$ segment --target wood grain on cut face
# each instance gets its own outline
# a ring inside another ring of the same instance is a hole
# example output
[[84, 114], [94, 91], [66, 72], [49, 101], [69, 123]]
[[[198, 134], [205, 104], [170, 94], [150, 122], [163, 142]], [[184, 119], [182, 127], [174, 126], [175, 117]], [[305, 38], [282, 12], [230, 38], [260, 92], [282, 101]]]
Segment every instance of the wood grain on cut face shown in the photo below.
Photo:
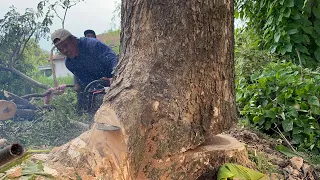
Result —
[[15, 103], [14, 103], [10, 101], [0, 100], [0, 120], [6, 120], [11, 118], [15, 115], [16, 109], [17, 111], [16, 107]]

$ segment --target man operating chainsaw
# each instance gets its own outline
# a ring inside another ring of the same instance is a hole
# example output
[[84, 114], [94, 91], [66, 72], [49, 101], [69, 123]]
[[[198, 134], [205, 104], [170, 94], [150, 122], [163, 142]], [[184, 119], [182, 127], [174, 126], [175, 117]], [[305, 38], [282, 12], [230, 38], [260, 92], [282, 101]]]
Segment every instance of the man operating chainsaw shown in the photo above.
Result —
[[72, 35], [68, 30], [64, 29], [59, 29], [51, 34], [51, 38], [54, 44], [59, 51], [66, 56], [65, 64], [69, 71], [73, 73], [76, 78], [74, 78], [74, 88], [78, 93], [78, 111], [83, 111], [84, 109], [85, 102], [89, 98], [85, 98], [82, 93], [86, 88], [90, 84], [94, 81], [99, 79], [104, 81], [101, 83], [106, 87], [110, 86], [113, 75], [114, 69], [118, 61], [117, 56], [113, 50], [108, 46], [102, 42], [94, 38], [90, 38], [84, 37], [78, 38]]

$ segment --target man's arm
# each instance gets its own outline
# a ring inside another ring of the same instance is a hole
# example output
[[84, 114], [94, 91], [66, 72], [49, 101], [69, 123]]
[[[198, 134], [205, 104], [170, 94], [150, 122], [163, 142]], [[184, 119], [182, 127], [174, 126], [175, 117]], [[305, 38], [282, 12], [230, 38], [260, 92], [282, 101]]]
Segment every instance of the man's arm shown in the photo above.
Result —
[[100, 64], [101, 62], [101, 66], [105, 67], [105, 72], [103, 73], [106, 78], [112, 78], [113, 76], [113, 74], [112, 73], [116, 66], [118, 62], [118, 58], [115, 52], [108, 46], [104, 43], [100, 41], [96, 40], [98, 41], [93, 41], [94, 45], [89, 48], [93, 51], [93, 53], [97, 55], [97, 62], [98, 60]]

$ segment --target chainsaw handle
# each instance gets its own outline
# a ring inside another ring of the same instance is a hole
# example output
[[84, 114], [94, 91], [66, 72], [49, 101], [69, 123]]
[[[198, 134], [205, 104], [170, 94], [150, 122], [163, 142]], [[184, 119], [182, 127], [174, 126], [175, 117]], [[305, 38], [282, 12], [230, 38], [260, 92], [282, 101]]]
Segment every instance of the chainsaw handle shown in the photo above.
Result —
[[85, 87], [84, 92], [88, 92], [89, 89], [92, 85], [105, 82], [105, 80], [97, 79], [99, 80], [95, 80], [91, 82]]

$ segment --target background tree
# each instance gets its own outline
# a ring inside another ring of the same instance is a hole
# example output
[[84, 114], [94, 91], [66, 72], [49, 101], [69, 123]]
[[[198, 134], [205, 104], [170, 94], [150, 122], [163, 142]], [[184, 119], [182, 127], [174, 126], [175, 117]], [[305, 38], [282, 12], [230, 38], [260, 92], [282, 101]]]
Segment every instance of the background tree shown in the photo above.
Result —
[[[64, 28], [64, 26], [68, 10], [72, 7], [76, 5], [77, 3], [85, 1], [83, 0], [62, 0], [54, 1], [48, 0], [44, 0], [39, 2], [38, 7], [48, 7], [50, 11], [54, 11], [54, 15], [60, 19], [62, 24], [62, 28]], [[61, 12], [62, 10], [62, 14]]]
[[[48, 52], [44, 51], [40, 47], [34, 39], [30, 39], [19, 61], [15, 66], [16, 69], [28, 76], [34, 79], [35, 76], [37, 76], [38, 69], [36, 68], [40, 65], [42, 65], [47, 64], [48, 56]], [[0, 71], [0, 89], [3, 89], [11, 92], [15, 92], [16, 94], [21, 95], [28, 94], [40, 91], [41, 89], [34, 86], [30, 83], [25, 83], [23, 79], [18, 75], [17, 74], [9, 73], [6, 71]]]
[[[4, 18], [0, 20], [0, 51], [0, 71], [12, 72], [15, 76], [20, 77], [37, 87], [45, 89], [49, 89], [49, 86], [38, 82], [28, 76], [35, 66], [30, 66], [32, 63], [31, 59], [27, 60], [28, 59], [22, 60], [27, 56], [23, 56], [23, 55], [28, 46], [32, 46], [39, 41], [40, 38], [47, 38], [47, 35], [50, 31], [49, 27], [52, 23], [52, 18], [54, 17], [51, 12], [54, 11], [56, 16], [62, 20], [62, 26], [64, 26], [64, 22], [66, 18], [67, 11], [77, 3], [84, 0], [75, 1], [63, 0], [52, 2], [47, 0], [43, 1], [40, 1], [36, 12], [32, 9], [27, 9], [25, 13], [23, 14], [18, 13], [14, 7], [11, 7], [10, 11], [5, 14]], [[60, 7], [64, 10], [64, 14], [61, 18], [58, 13]], [[32, 38], [35, 43], [29, 43]], [[7, 82], [8, 86], [10, 84], [8, 80]]]
[[289, 54], [294, 60], [299, 65], [298, 54], [300, 52], [303, 65], [310, 67], [314, 67], [319, 65], [320, 59], [320, 1], [318, 0], [281, 0], [277, 1], [269, 0], [256, 0], [252, 1], [242, 0], [236, 0], [236, 10], [235, 17], [239, 17], [247, 20], [247, 29], [253, 29], [260, 39], [259, 46], [264, 49], [268, 49], [273, 53], [277, 53], [282, 55]]
[[51, 25], [51, 17], [47, 14], [43, 16], [43, 12], [41, 10], [35, 11], [31, 9], [27, 9], [25, 13], [23, 14], [18, 13], [14, 7], [11, 7], [10, 11], [5, 14], [4, 18], [0, 20], [0, 71], [6, 71], [16, 75], [22, 78], [28, 82], [38, 87], [46, 89], [49, 87], [34, 80], [25, 74], [31, 68], [30, 64], [27, 59], [23, 60], [23, 55], [25, 50], [28, 46], [32, 46], [32, 42], [31, 44], [30, 41], [33, 37], [33, 41], [37, 42], [40, 38], [45, 37], [49, 30], [48, 26]]

